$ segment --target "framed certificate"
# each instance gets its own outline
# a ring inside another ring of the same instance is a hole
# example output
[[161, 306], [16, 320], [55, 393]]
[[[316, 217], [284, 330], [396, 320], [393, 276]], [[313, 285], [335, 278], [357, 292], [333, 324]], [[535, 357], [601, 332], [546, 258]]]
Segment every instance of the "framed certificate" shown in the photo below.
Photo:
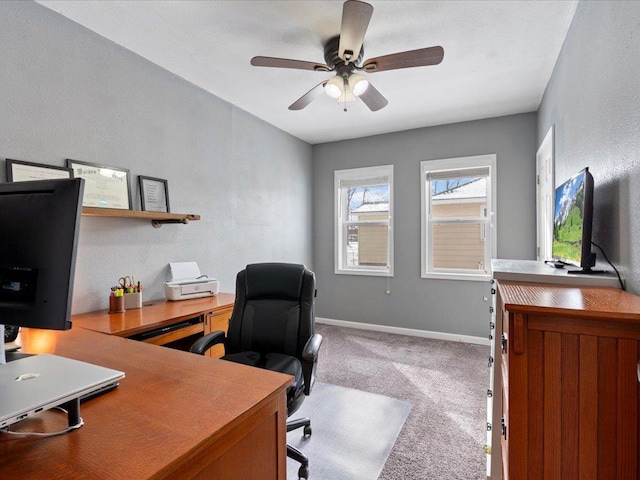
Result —
[[170, 212], [169, 202], [168, 185], [167, 180], [157, 178], [142, 176], [138, 176], [141, 200], [141, 206], [143, 211], [165, 212]]
[[54, 166], [17, 160], [6, 159], [7, 180], [11, 182], [16, 182], [40, 180], [50, 179], [73, 178], [73, 171], [67, 167]]
[[131, 209], [131, 196], [129, 176], [129, 170], [116, 167], [100, 165], [93, 163], [67, 159], [67, 166], [72, 169], [74, 177], [81, 177], [85, 179], [85, 184], [83, 202], [83, 206], [104, 208], [121, 209]]

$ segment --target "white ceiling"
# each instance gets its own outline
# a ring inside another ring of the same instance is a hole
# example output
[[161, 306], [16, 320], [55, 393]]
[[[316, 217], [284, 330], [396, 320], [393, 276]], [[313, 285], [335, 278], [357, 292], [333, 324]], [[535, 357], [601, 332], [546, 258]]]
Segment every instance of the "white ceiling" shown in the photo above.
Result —
[[364, 59], [419, 48], [441, 45], [446, 53], [441, 65], [364, 74], [389, 101], [389, 106], [373, 113], [360, 101], [347, 104], [348, 112], [325, 94], [300, 111], [289, 111], [288, 106], [332, 73], [250, 66], [250, 59], [256, 55], [287, 58], [324, 63], [323, 43], [340, 32], [343, 0], [303, 1], [136, 1], [89, 1], [41, 0], [40, 3], [202, 88], [301, 139], [313, 144], [435, 125], [535, 111], [538, 107], [577, 5], [577, 0], [527, 1], [502, 0], [498, 1], [369, 1], [375, 9], [364, 41]]

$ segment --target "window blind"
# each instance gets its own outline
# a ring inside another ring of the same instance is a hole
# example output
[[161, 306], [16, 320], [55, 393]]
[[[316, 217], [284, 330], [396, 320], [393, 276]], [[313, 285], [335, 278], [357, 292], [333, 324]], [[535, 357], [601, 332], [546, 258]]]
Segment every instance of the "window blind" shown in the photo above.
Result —
[[426, 181], [433, 181], [450, 179], [467, 178], [487, 177], [490, 175], [490, 171], [489, 167], [477, 167], [473, 168], [469, 168], [449, 170], [442, 170], [426, 172]]

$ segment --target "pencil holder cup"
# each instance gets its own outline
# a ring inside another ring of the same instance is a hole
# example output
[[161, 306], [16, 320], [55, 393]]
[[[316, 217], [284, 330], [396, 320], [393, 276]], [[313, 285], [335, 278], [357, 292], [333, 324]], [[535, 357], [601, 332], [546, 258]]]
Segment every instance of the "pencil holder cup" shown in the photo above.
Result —
[[124, 308], [128, 310], [129, 309], [134, 309], [142, 307], [142, 295], [140, 291], [135, 293], [124, 294], [123, 299], [124, 297]]
[[121, 313], [125, 311], [125, 305], [124, 296], [109, 296], [109, 313]]

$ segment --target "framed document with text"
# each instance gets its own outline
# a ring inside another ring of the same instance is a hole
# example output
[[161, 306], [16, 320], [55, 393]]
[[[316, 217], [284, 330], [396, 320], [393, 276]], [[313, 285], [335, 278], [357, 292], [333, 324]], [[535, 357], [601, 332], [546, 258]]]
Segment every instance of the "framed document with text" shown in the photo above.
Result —
[[53, 179], [72, 178], [74, 174], [70, 168], [36, 163], [17, 160], [7, 159], [6, 162], [7, 177], [8, 181], [13, 182]]
[[167, 180], [157, 178], [142, 176], [138, 176], [141, 200], [141, 206], [143, 211], [163, 212], [169, 213], [170, 211], [169, 203], [168, 184]]
[[116, 167], [100, 165], [93, 163], [67, 159], [67, 166], [73, 170], [74, 177], [81, 177], [85, 179], [85, 185], [83, 201], [83, 206], [90, 207], [110, 208], [117, 209], [131, 209], [131, 197], [129, 175], [129, 170]]

